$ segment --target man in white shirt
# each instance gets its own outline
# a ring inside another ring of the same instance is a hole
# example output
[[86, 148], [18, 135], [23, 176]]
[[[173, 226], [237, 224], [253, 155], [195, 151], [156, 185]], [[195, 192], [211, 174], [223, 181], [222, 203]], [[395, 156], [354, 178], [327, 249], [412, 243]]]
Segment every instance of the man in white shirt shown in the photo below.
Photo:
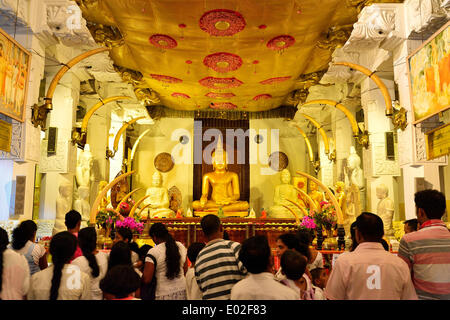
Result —
[[409, 269], [406, 263], [398, 257], [385, 250], [380, 242], [384, 233], [383, 222], [380, 217], [372, 213], [364, 212], [356, 219], [356, 225], [355, 234], [358, 245], [353, 252], [341, 254], [337, 260], [332, 271], [325, 289], [325, 294], [326, 298], [335, 300], [417, 300], [417, 296], [410, 277]]
[[275, 280], [274, 275], [270, 272], [272, 268], [271, 251], [267, 238], [264, 236], [255, 236], [244, 241], [239, 254], [239, 258], [249, 273], [247, 277], [234, 285], [231, 291], [231, 300], [299, 300], [299, 294], [290, 288], [282, 284]]

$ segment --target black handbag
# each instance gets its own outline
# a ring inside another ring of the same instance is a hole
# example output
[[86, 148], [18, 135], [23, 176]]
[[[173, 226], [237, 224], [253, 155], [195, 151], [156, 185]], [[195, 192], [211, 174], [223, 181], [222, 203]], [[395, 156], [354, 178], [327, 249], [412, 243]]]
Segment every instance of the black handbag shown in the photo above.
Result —
[[142, 282], [141, 291], [141, 299], [144, 300], [155, 300], [156, 287], [157, 283], [156, 272], [157, 263], [156, 258], [152, 255], [147, 253], [146, 257], [148, 257], [153, 260], [154, 268], [154, 273], [151, 282], [147, 284], [143, 283]]

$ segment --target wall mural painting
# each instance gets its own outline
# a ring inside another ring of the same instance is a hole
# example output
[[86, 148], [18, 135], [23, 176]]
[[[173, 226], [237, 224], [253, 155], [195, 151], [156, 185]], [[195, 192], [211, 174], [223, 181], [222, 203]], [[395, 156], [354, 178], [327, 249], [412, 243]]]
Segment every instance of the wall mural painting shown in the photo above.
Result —
[[414, 124], [422, 121], [440, 112], [450, 108], [450, 22], [449, 22], [420, 47], [408, 57], [409, 72], [409, 76], [411, 87], [411, 96], [414, 115]]
[[31, 58], [30, 53], [21, 46], [3, 30], [0, 28], [0, 113], [22, 122], [24, 121], [27, 89], [28, 85], [28, 78]]

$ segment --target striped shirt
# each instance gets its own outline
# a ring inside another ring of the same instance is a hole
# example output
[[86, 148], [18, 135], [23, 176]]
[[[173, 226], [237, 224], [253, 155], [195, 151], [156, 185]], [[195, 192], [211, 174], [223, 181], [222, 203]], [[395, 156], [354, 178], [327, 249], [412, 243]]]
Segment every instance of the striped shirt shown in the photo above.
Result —
[[207, 243], [205, 247], [199, 252], [195, 265], [195, 274], [199, 287], [203, 294], [203, 300], [229, 300], [232, 287], [236, 283], [244, 278], [247, 272], [241, 261], [237, 258], [241, 247], [239, 243], [227, 240], [220, 239], [216, 239]]
[[435, 299], [450, 300], [450, 233], [443, 222], [438, 219], [433, 219], [425, 222], [421, 227], [419, 231], [405, 234], [400, 243], [398, 255], [401, 258], [407, 263], [411, 271], [412, 280], [419, 298], [428, 300]]

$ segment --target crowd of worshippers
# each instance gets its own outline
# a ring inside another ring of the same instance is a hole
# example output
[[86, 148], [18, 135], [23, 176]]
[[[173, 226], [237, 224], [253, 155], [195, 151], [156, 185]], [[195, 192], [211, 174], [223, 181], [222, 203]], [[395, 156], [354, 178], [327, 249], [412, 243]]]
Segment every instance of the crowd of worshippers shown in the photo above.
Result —
[[442, 219], [446, 209], [446, 199], [440, 191], [426, 190], [415, 193], [416, 219], [405, 221], [405, 234], [401, 240], [398, 255], [390, 252], [383, 240], [384, 231], [382, 219], [373, 213], [363, 212], [351, 226], [352, 247], [349, 252], [341, 253], [331, 268], [325, 268], [322, 254], [311, 246], [315, 235], [310, 231], [301, 229], [296, 233], [281, 234], [277, 240], [276, 254], [279, 258], [280, 267], [275, 271], [273, 255], [266, 236], [253, 236], [240, 243], [229, 240], [217, 215], [206, 215], [201, 220], [201, 227], [207, 243], [194, 242], [187, 248], [173, 237], [163, 223], [153, 223], [148, 232], [156, 246], [143, 245], [139, 249], [129, 229], [117, 228], [112, 249], [108, 253], [97, 249], [97, 235], [94, 226], [80, 229], [81, 217], [77, 211], [69, 211], [64, 218], [68, 230], [55, 234], [50, 241], [49, 250], [52, 262], [48, 264], [46, 249], [35, 242], [37, 227], [32, 220], [24, 221], [13, 231], [10, 244], [7, 232], [0, 228], [0, 299], [5, 300], [136, 300], [345, 300], [450, 299], [450, 233]]

